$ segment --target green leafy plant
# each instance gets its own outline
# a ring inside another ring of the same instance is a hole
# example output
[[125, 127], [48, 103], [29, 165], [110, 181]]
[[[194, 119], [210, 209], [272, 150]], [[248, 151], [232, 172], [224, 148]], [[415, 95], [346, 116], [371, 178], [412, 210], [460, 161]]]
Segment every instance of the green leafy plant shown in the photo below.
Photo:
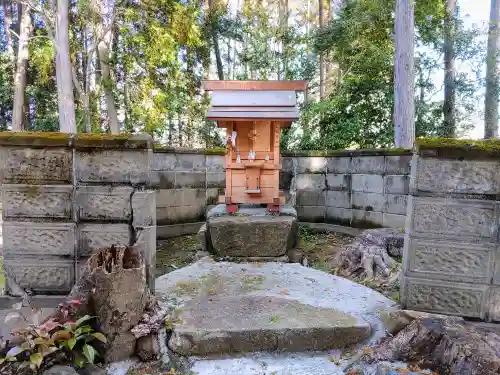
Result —
[[79, 367], [83, 367], [88, 364], [93, 363], [99, 354], [92, 344], [98, 341], [106, 343], [106, 337], [101, 333], [95, 331], [90, 324], [93, 317], [87, 315], [77, 318], [76, 313], [76, 307], [82, 303], [78, 300], [73, 300], [66, 304], [60, 304], [58, 318], [52, 318], [44, 322], [40, 322], [41, 310], [31, 307], [31, 315], [26, 315], [21, 312], [22, 302], [12, 306], [16, 311], [7, 314], [5, 321], [18, 320], [24, 321], [25, 327], [13, 330], [12, 335], [17, 338], [17, 344], [9, 348], [7, 342], [4, 349], [4, 356], [0, 358], [0, 365], [10, 362], [21, 362], [23, 366], [28, 366], [33, 370], [38, 370], [44, 362], [48, 362], [58, 354], [64, 358], [71, 361]]

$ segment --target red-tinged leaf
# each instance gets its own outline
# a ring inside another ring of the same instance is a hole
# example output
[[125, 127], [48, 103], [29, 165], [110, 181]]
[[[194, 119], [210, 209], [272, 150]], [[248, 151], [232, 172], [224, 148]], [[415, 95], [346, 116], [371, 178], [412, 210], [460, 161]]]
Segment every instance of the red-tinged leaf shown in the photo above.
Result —
[[44, 323], [40, 328], [41, 330], [46, 332], [50, 332], [58, 327], [62, 326], [53, 319], [50, 319]]
[[81, 305], [82, 303], [82, 301], [75, 299], [73, 301], [72, 299], [69, 303], [73, 305]]
[[51, 338], [54, 341], [65, 341], [71, 339], [72, 335], [69, 331], [65, 330], [59, 330], [54, 333]]

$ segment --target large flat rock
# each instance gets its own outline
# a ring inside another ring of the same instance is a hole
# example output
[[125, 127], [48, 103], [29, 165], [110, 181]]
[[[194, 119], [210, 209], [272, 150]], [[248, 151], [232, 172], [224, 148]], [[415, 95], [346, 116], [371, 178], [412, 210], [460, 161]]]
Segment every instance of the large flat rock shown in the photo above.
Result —
[[215, 262], [207, 257], [194, 264], [156, 279], [156, 295], [160, 300], [175, 297], [180, 305], [174, 313], [174, 328], [169, 344], [173, 351], [188, 356], [204, 356], [256, 352], [287, 352], [320, 351], [344, 347], [380, 337], [383, 331], [378, 311], [387, 309], [395, 303], [375, 291], [342, 278], [296, 264]]

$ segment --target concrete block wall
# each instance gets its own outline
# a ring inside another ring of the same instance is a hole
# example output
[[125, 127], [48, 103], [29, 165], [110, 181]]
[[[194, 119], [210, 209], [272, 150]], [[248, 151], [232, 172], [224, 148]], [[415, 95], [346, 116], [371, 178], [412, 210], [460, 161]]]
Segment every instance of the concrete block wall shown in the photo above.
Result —
[[4, 166], [2, 191], [3, 213], [4, 267], [7, 274], [7, 291], [12, 294], [17, 287], [28, 288], [39, 294], [67, 294], [80, 274], [88, 258], [95, 250], [115, 244], [129, 245], [138, 242], [146, 256], [147, 276], [150, 283], [154, 281], [156, 242], [156, 193], [150, 189], [152, 157], [151, 138], [142, 136], [123, 136], [73, 135], [58, 133], [0, 133], [0, 149]]
[[209, 206], [217, 204], [218, 196], [224, 194], [225, 182], [224, 155], [225, 149], [218, 150], [174, 149], [158, 147], [154, 150], [151, 187], [156, 189], [157, 219], [158, 226], [204, 221], [206, 211]]
[[382, 227], [404, 228], [408, 194], [411, 154], [409, 150], [348, 150], [319, 153], [315, 152], [305, 152], [285, 153], [282, 161], [283, 169], [280, 178], [281, 188], [288, 191], [288, 200], [296, 207], [300, 221], [313, 222], [325, 222], [361, 228]]
[[419, 141], [412, 165], [409, 204], [403, 262], [401, 302], [405, 308], [496, 321], [500, 321], [500, 246], [498, 229], [500, 218], [500, 152], [486, 143], [479, 142], [456, 141], [452, 146], [436, 141]]

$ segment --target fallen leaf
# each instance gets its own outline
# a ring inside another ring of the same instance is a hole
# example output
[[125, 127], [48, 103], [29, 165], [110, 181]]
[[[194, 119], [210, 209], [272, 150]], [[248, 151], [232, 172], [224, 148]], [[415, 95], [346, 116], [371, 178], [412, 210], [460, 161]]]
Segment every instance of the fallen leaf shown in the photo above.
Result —
[[289, 294], [288, 290], [282, 290], [281, 289], [280, 294], [285, 295], [289, 295]]

